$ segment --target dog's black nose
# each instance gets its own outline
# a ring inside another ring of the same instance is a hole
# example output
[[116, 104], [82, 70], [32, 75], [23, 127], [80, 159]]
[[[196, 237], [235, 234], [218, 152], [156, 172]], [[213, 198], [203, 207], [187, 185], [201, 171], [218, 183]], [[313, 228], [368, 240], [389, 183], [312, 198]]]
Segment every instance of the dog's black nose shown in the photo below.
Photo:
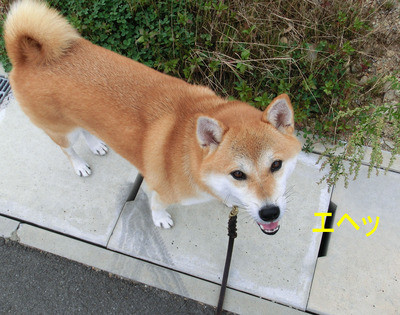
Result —
[[279, 217], [280, 213], [280, 209], [278, 206], [272, 205], [268, 205], [266, 206], [265, 206], [259, 210], [259, 215], [262, 220], [267, 221], [271, 221], [275, 220]]

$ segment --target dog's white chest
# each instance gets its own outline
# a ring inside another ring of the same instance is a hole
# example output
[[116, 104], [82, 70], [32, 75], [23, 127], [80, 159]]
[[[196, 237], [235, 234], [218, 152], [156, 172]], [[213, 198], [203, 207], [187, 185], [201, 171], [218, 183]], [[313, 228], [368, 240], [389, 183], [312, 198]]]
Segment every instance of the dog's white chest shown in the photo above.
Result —
[[215, 198], [207, 193], [203, 192], [199, 192], [197, 196], [185, 199], [184, 199], [179, 203], [182, 205], [188, 206], [197, 204], [207, 202], [211, 200], [215, 199]]

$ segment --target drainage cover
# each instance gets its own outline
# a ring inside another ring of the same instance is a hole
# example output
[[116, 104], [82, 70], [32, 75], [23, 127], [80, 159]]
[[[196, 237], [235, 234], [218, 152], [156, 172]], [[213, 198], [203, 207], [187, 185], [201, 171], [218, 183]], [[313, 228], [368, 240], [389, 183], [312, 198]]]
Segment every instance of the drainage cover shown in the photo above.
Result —
[[9, 93], [11, 89], [9, 82], [9, 81], [7, 78], [3, 77], [0, 76], [0, 104], [3, 103], [3, 102]]

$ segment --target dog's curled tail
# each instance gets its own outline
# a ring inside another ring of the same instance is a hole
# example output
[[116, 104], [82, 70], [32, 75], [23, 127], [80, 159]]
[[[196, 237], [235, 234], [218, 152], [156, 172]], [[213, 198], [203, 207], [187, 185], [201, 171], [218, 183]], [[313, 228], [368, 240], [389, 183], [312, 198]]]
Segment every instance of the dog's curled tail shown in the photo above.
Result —
[[7, 52], [13, 66], [25, 63], [33, 63], [37, 64], [44, 63], [49, 63], [56, 60], [63, 55], [76, 39], [81, 37], [74, 28], [55, 10], [48, 7], [45, 3], [38, 0], [22, 0], [14, 3], [11, 7], [4, 24], [4, 36]]

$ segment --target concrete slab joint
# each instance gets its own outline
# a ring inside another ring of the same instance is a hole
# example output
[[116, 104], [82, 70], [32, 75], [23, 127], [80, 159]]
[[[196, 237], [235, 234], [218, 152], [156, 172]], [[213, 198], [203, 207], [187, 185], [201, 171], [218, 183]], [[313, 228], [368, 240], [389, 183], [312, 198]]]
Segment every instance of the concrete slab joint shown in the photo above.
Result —
[[0, 215], [0, 237], [7, 238], [18, 241], [18, 236], [17, 232], [20, 226], [20, 222], [15, 220], [10, 219]]
[[20, 242], [20, 239], [18, 235], [18, 230], [20, 226], [19, 224], [17, 228], [17, 229], [11, 233], [10, 240], [18, 242]]

